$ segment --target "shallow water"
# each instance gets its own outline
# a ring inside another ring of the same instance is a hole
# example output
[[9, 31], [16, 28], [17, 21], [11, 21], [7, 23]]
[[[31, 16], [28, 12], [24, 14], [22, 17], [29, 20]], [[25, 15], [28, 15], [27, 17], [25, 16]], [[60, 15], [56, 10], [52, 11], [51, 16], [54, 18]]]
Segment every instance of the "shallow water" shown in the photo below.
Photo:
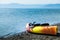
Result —
[[56, 23], [60, 23], [60, 9], [27, 9], [13, 8], [1, 8], [0, 11], [0, 36], [2, 36], [8, 34], [12, 34], [20, 32], [25, 31], [25, 27], [26, 23], [28, 23], [36, 21], [38, 23], [48, 23], [52, 24]]

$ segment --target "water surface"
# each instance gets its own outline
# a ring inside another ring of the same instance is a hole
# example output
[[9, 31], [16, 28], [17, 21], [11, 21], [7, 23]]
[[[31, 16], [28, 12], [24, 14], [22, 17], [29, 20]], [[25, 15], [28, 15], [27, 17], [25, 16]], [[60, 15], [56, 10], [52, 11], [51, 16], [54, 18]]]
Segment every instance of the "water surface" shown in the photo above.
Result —
[[25, 31], [25, 27], [26, 23], [28, 23], [36, 21], [38, 23], [48, 23], [52, 24], [56, 23], [60, 23], [60, 9], [27, 9], [13, 8], [1, 8], [0, 11], [0, 36], [2, 36], [10, 33], [11, 34], [18, 33], [24, 31]]

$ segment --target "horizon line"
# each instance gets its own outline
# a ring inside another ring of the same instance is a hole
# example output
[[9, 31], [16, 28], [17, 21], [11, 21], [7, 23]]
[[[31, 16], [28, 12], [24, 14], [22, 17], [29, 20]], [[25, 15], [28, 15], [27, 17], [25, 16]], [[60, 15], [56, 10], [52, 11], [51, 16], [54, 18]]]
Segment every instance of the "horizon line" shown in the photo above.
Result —
[[[1, 4], [21, 4], [23, 3], [0, 3]], [[60, 3], [44, 3], [47, 4], [60, 4]], [[24, 5], [35, 5], [37, 4], [22, 4]], [[45, 4], [43, 3], [42, 3], [43, 5]]]

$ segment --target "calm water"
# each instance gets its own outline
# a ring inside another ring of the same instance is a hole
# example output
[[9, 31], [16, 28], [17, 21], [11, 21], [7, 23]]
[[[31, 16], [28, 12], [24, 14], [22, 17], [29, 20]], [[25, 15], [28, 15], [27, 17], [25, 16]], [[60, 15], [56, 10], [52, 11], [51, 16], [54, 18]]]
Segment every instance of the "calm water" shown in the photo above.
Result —
[[12, 34], [20, 32], [25, 31], [25, 27], [26, 23], [37, 21], [35, 22], [40, 23], [46, 23], [44, 22], [52, 24], [56, 23], [60, 23], [60, 9], [23, 9], [15, 8], [17, 9], [13, 8], [15, 9], [11, 8], [9, 9], [7, 8], [3, 9], [5, 8], [2, 9], [1, 7], [0, 12], [0, 36], [2, 36], [8, 34]]

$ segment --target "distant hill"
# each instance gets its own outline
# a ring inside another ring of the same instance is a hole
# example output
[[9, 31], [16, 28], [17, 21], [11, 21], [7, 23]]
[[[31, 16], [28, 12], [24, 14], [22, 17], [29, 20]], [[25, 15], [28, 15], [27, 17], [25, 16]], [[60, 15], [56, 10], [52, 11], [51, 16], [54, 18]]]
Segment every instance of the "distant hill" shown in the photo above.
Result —
[[60, 7], [60, 4], [48, 4], [45, 6], [52, 7]]
[[48, 4], [44, 6], [47, 8], [60, 8], [60, 4]]
[[60, 8], [60, 4], [31, 4], [33, 5], [29, 4], [31, 5], [21, 4], [12, 3], [10, 4], [0, 4], [0, 8]]

